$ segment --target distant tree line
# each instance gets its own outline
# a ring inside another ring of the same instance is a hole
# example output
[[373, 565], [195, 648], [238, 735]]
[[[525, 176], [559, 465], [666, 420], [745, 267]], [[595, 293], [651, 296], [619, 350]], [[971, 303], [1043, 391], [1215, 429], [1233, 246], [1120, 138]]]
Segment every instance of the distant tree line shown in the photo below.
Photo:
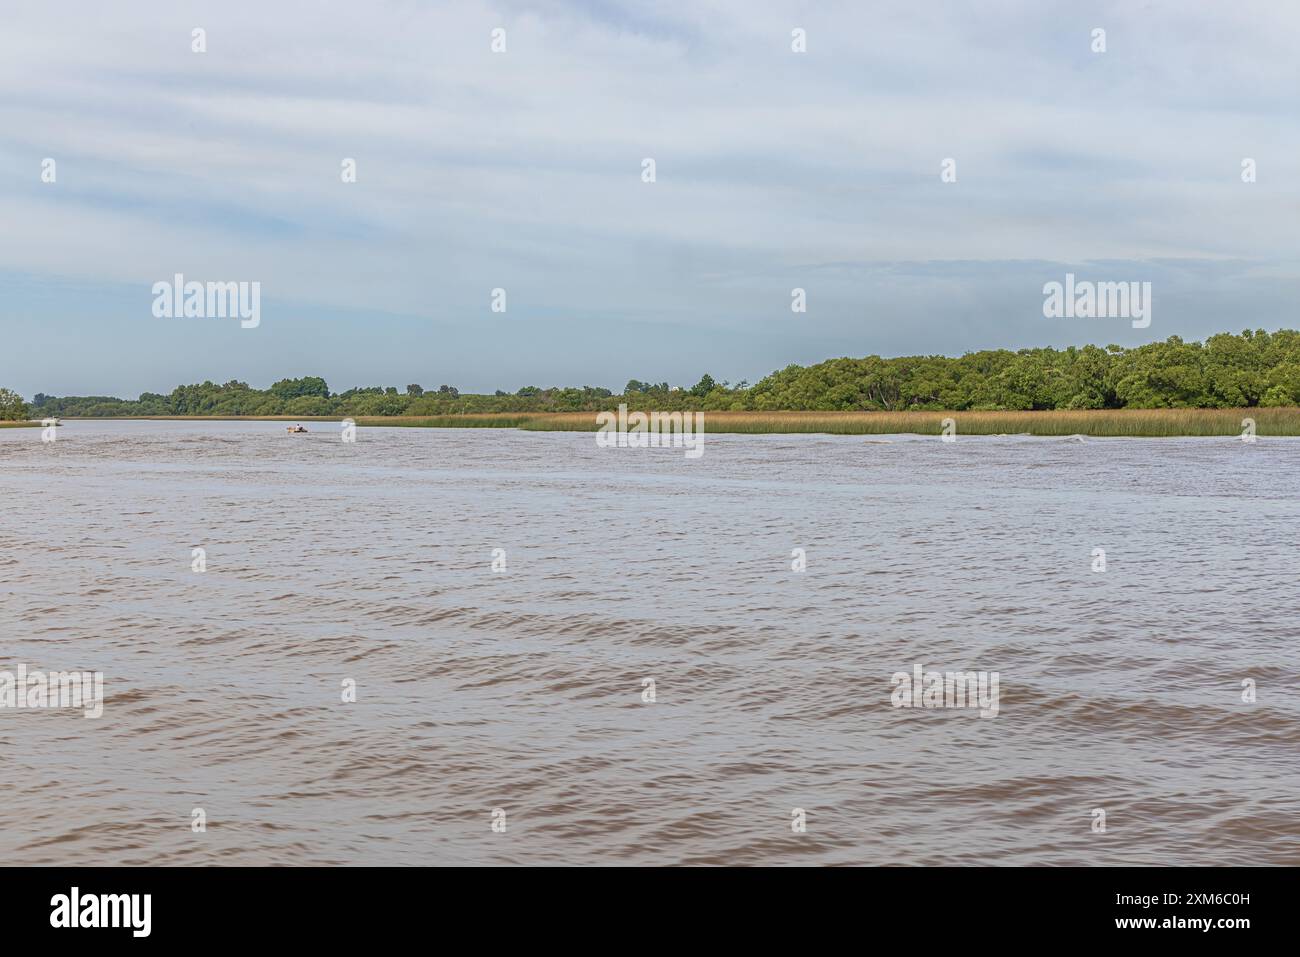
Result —
[[168, 395], [145, 393], [135, 400], [101, 396], [57, 397], [37, 394], [28, 409], [20, 397], [0, 389], [0, 417], [185, 415], [420, 416], [456, 413], [599, 411], [623, 402], [649, 410], [1012, 410], [1300, 406], [1300, 332], [1285, 329], [1274, 333], [1247, 330], [1239, 335], [1218, 334], [1201, 343], [1175, 337], [1133, 348], [1095, 346], [981, 351], [957, 357], [933, 356], [838, 358], [805, 367], [792, 365], [753, 384], [718, 382], [706, 374], [688, 389], [630, 379], [620, 396], [598, 387], [524, 387], [513, 393], [466, 394], [447, 384], [427, 391], [419, 385], [353, 388], [334, 394], [320, 376], [280, 380], [264, 391], [238, 381], [178, 386]]

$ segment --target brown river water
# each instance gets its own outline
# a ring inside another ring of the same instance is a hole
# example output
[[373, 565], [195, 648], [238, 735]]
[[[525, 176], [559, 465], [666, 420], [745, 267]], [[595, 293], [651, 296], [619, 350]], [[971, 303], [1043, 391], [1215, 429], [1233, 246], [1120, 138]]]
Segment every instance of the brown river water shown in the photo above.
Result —
[[[597, 448], [593, 434], [363, 428], [349, 445], [332, 422], [295, 437], [275, 422], [69, 422], [49, 444], [38, 429], [0, 430], [0, 671], [102, 671], [103, 715], [68, 707], [0, 706], [0, 863], [13, 864], [1300, 864], [1300, 439], [1071, 440], [1019, 437], [710, 436], [698, 460], [677, 449]], [[997, 672], [998, 709], [897, 707], [894, 674], [938, 670]]]

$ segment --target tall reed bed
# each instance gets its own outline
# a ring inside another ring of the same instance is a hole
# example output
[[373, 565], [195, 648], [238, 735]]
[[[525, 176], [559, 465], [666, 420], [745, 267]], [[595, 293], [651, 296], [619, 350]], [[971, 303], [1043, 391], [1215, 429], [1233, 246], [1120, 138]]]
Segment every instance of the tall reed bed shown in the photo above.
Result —
[[[354, 420], [360, 426], [414, 427], [434, 428], [530, 428], [529, 422], [540, 417], [552, 418], [556, 416], [544, 413], [468, 413], [419, 417], [397, 416], [358, 417]], [[592, 422], [592, 430], [596, 429], [594, 422], [596, 413], [574, 413], [575, 416], [584, 417]], [[574, 426], [569, 427], [555, 426], [549, 430], [581, 430]]]
[[[865, 434], [940, 434], [946, 417], [955, 420], [957, 434], [1025, 434], [1049, 436], [1083, 435], [1105, 437], [1235, 436], [1243, 433], [1243, 419], [1253, 419], [1258, 435], [1300, 435], [1300, 408], [1289, 407], [1242, 409], [1150, 409], [1057, 411], [919, 412], [705, 412], [705, 432], [753, 434], [809, 433], [856, 435]], [[597, 431], [595, 412], [569, 413], [462, 414], [427, 417], [358, 417], [358, 425], [461, 428], [514, 428], [538, 431]]]

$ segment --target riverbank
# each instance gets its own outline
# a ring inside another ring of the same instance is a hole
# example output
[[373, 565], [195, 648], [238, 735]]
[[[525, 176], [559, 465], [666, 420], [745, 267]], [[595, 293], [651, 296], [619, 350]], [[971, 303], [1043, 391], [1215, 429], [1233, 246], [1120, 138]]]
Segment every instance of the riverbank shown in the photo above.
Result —
[[[1147, 437], [1240, 436], [1245, 428], [1242, 420], [1253, 419], [1257, 435], [1300, 436], [1300, 408], [1206, 409], [950, 412], [704, 412], [706, 433], [775, 434], [819, 433], [849, 435], [890, 434], [942, 434], [945, 419], [953, 419], [956, 434], [979, 435], [1023, 434], [1044, 436]], [[461, 427], [515, 428], [533, 431], [598, 431], [594, 413], [459, 415], [429, 417], [357, 418], [358, 426]]]
[[[1240, 436], [1246, 427], [1243, 420], [1252, 419], [1260, 436], [1300, 436], [1300, 407], [1228, 409], [1157, 409], [953, 412], [705, 412], [705, 430], [710, 433], [763, 434], [820, 433], [850, 435], [887, 434], [941, 434], [945, 418], [954, 420], [956, 434], [981, 435], [1023, 434], [1044, 436], [1147, 437]], [[425, 417], [413, 416], [355, 417], [358, 427], [464, 428], [506, 428], [533, 431], [598, 431], [594, 412], [565, 413], [456, 414]], [[137, 418], [157, 420], [339, 422], [339, 417], [321, 416], [150, 416]]]

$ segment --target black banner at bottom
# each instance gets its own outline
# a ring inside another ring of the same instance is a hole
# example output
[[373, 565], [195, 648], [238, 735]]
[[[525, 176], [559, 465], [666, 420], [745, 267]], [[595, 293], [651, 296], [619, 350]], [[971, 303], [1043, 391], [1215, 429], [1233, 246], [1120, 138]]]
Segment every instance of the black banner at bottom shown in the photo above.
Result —
[[1149, 868], [935, 869], [695, 869], [664, 872], [634, 869], [138, 868], [0, 868], [6, 903], [6, 942], [91, 943], [246, 943], [294, 945], [400, 942], [423, 930], [457, 928], [495, 940], [504, 932], [564, 933], [565, 939], [611, 943], [622, 927], [630, 942], [664, 924], [688, 919], [707, 934], [853, 934], [874, 941], [911, 940], [989, 940], [983, 935], [1029, 933], [1039, 940], [1130, 940], [1147, 945], [1196, 939], [1228, 946], [1275, 936], [1288, 925], [1281, 913], [1294, 891], [1295, 870], [1271, 868], [1153, 869]]

